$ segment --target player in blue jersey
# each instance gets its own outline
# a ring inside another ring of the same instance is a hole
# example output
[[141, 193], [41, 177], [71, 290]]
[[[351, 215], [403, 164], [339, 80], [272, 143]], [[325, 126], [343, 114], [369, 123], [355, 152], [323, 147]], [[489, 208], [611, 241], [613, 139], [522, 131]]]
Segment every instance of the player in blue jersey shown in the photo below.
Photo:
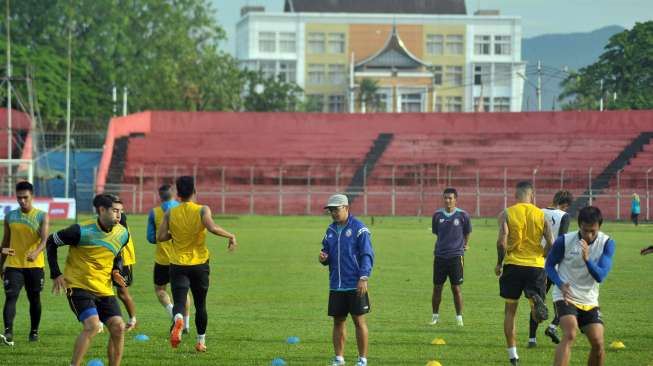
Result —
[[432, 232], [438, 237], [435, 244], [433, 270], [432, 319], [430, 324], [435, 325], [439, 320], [439, 307], [441, 302], [443, 286], [448, 276], [451, 285], [456, 313], [456, 321], [459, 326], [463, 326], [462, 312], [463, 308], [463, 301], [461, 287], [463, 280], [464, 254], [468, 247], [469, 238], [472, 230], [470, 217], [466, 212], [456, 207], [458, 194], [455, 188], [446, 188], [443, 193], [444, 208], [437, 209], [432, 218]]

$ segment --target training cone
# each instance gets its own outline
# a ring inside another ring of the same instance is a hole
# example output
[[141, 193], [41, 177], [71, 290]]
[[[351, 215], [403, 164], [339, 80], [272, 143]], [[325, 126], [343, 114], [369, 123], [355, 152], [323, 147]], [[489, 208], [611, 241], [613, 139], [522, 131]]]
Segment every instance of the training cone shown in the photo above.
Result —
[[272, 360], [271, 365], [276, 366], [284, 366], [288, 364], [282, 359], [280, 358], [274, 358], [276, 359]]
[[91, 359], [87, 364], [87, 366], [104, 366], [103, 362], [99, 359]]
[[426, 366], [442, 366], [440, 362], [432, 360], [432, 361], [427, 362]]
[[138, 341], [149, 341], [150, 339], [147, 335], [143, 334], [139, 334], [135, 336], [134, 339]]
[[446, 343], [444, 339], [440, 338], [436, 338], [432, 340], [431, 344], [434, 345], [445, 345]]
[[295, 336], [290, 336], [292, 337], [288, 337], [287, 342], [289, 344], [296, 344], [300, 342], [300, 340], [299, 338]]
[[622, 341], [618, 341], [618, 340], [612, 342], [609, 347], [612, 349], [617, 350], [623, 349], [627, 347], [625, 345]]

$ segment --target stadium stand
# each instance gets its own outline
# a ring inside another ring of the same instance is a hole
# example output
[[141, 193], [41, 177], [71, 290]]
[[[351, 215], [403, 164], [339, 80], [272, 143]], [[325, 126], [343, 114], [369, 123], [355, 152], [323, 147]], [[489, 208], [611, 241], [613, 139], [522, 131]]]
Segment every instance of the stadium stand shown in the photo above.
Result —
[[[546, 204], [553, 192], [562, 186], [581, 196], [587, 193], [591, 178], [594, 198], [615, 189], [617, 173], [634, 178], [620, 181], [622, 193], [640, 186], [644, 170], [653, 165], [653, 151], [650, 144], [653, 115], [652, 111], [526, 113], [346, 114], [175, 112], [152, 111], [112, 119], [110, 124], [97, 182], [99, 190], [120, 190], [129, 185], [141, 192], [132, 211], [148, 210], [156, 201], [154, 191], [159, 184], [172, 181], [176, 176], [187, 174], [197, 177], [200, 199], [214, 207], [215, 213], [300, 214], [320, 213], [323, 199], [335, 190], [346, 190], [354, 196], [357, 210], [377, 215], [397, 214], [410, 215], [430, 213], [444, 187], [451, 184], [462, 191], [460, 205], [476, 215], [494, 216], [512, 196], [512, 188], [518, 180], [535, 178], [539, 204]], [[614, 209], [606, 209], [608, 216], [615, 215]], [[581, 197], [577, 206], [588, 202]]]

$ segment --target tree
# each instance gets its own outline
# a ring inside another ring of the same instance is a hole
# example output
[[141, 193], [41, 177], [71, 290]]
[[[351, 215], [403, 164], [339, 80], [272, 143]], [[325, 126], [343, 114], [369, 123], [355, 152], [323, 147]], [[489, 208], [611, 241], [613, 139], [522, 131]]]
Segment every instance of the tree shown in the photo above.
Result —
[[642, 23], [637, 23], [632, 30], [626, 30], [611, 37], [602, 54], [597, 62], [570, 74], [562, 83], [563, 91], [558, 99], [567, 103], [562, 106], [566, 110], [589, 109], [599, 109], [600, 99], [604, 100], [605, 108], [623, 110], [653, 109], [653, 20]]
[[[235, 59], [218, 49], [218, 43], [226, 37], [223, 29], [219, 26], [209, 0], [22, 0], [11, 2], [12, 55], [15, 74], [24, 73], [28, 66], [34, 70], [36, 87], [44, 121], [52, 126], [65, 118], [68, 41], [68, 32], [72, 33], [72, 107], [73, 119], [81, 118], [95, 120], [98, 128], [103, 127], [113, 112], [112, 90], [114, 86], [129, 89], [129, 112], [153, 109], [176, 110], [241, 110], [240, 92], [245, 79], [239, 70]], [[0, 21], [3, 30], [5, 21], [3, 16]]]
[[377, 95], [378, 89], [378, 82], [379, 81], [367, 78], [363, 78], [360, 83], [359, 88], [359, 102], [361, 106], [361, 111], [364, 105], [367, 112], [373, 112], [378, 111], [379, 107], [379, 99]]
[[261, 71], [252, 71], [244, 70], [246, 81], [245, 87], [246, 93], [243, 103], [246, 111], [272, 112], [281, 111], [294, 111], [300, 109], [301, 102], [300, 97], [302, 93], [302, 89], [294, 83], [290, 83], [284, 82], [272, 77], [266, 78]]

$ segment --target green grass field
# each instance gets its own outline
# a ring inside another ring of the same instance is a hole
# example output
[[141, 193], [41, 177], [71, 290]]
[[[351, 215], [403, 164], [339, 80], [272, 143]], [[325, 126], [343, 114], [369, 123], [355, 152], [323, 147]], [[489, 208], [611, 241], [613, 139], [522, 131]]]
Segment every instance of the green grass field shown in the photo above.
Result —
[[[153, 293], [152, 272], [154, 247], [145, 241], [146, 216], [131, 216], [129, 220], [136, 246], [135, 282], [130, 290], [137, 304], [138, 329], [127, 334], [123, 365], [269, 365], [272, 359], [280, 356], [291, 365], [326, 365], [332, 356], [331, 321], [326, 314], [328, 287], [327, 269], [318, 264], [317, 255], [329, 217], [216, 217], [217, 222], [238, 235], [239, 247], [235, 253], [227, 254], [226, 241], [211, 236], [211, 287], [208, 300], [209, 320], [206, 355], [194, 352], [195, 328], [178, 349], [171, 349], [167, 339], [169, 319]], [[370, 340], [369, 365], [424, 365], [430, 360], [438, 360], [443, 366], [462, 365], [506, 365], [507, 357], [502, 327], [504, 302], [498, 297], [498, 281], [494, 274], [496, 230], [493, 219], [475, 219], [470, 248], [466, 256], [463, 292], [465, 303], [464, 328], [456, 327], [451, 293], [446, 285], [440, 312], [441, 323], [429, 327], [433, 238], [430, 229], [430, 218], [376, 218], [372, 226], [370, 217], [362, 219], [371, 228], [376, 260], [369, 286], [372, 311], [368, 317]], [[618, 223], [606, 223], [602, 229], [617, 241], [615, 266], [601, 289], [601, 305], [606, 328], [606, 344], [618, 339], [626, 343], [626, 350], [607, 352], [607, 365], [653, 365], [653, 256], [641, 257], [638, 249], [653, 242], [653, 227], [647, 224], [639, 227]], [[33, 345], [27, 342], [29, 324], [28, 305], [23, 291], [19, 301], [14, 330], [15, 348], [0, 347], [0, 365], [68, 365], [74, 340], [81, 328], [68, 307], [65, 297], [50, 294], [51, 282], [47, 280], [42, 299], [44, 309], [41, 327], [41, 341]], [[519, 354], [523, 365], [547, 365], [552, 363], [554, 347], [540, 329], [538, 348], [527, 350], [527, 302], [521, 301], [518, 322]], [[85, 360], [100, 358], [107, 363], [105, 352], [108, 334], [97, 335]], [[580, 338], [572, 352], [572, 365], [584, 365], [589, 348], [586, 339]], [[346, 360], [353, 365], [357, 356], [353, 326], [349, 321]], [[133, 336], [142, 333], [151, 337], [149, 342], [137, 342]], [[445, 338], [447, 345], [437, 346], [429, 344], [436, 337]], [[300, 344], [287, 345], [288, 336], [300, 337]], [[69, 222], [54, 222], [51, 231], [61, 228]], [[60, 253], [62, 263], [66, 253]]]

